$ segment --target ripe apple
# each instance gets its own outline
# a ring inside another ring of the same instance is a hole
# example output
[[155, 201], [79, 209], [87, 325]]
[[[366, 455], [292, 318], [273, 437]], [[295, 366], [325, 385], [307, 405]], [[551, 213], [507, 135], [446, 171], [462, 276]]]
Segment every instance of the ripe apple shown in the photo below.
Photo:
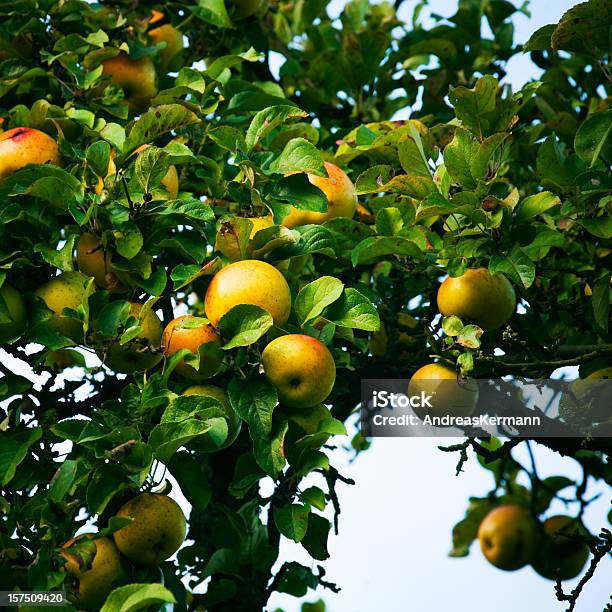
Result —
[[64, 272], [44, 284], [36, 290], [35, 294], [44, 301], [48, 309], [54, 313], [51, 318], [51, 324], [60, 334], [77, 342], [83, 342], [83, 327], [81, 322], [73, 317], [62, 316], [63, 309], [68, 308], [76, 311], [84, 300], [87, 286], [90, 281], [88, 277], [79, 272]]
[[[115, 155], [115, 151], [111, 149], [110, 156], [107, 170], [107, 174], [105, 178], [109, 178], [111, 176], [116, 174], [116, 165], [114, 161]], [[95, 188], [95, 192], [97, 195], [101, 195], [104, 189], [105, 179], [99, 177]]]
[[[104, 361], [105, 365], [116, 372], [127, 373], [141, 372], [152, 368], [162, 360], [162, 352], [157, 350], [160, 346], [162, 331], [162, 324], [155, 311], [149, 310], [140, 322], [142, 330], [136, 337], [122, 346], [117, 342], [112, 344], [105, 355], [99, 350], [98, 355]], [[130, 315], [138, 320], [143, 304], [133, 302], [130, 305]]]
[[20, 337], [25, 330], [27, 320], [25, 306], [23, 299], [20, 293], [10, 285], [5, 283], [0, 286], [0, 302], [3, 302], [8, 312], [8, 318], [11, 320], [2, 321], [0, 318], [0, 344], [8, 343]]
[[[176, 199], [179, 191], [179, 179], [177, 170], [174, 165], [170, 165], [166, 174], [161, 180], [161, 184], [165, 187], [169, 195], [169, 199]], [[144, 144], [133, 151], [132, 155], [136, 155], [151, 146], [150, 144]]]
[[584, 530], [576, 520], [568, 516], [560, 515], [548, 518], [543, 524], [544, 538], [540, 543], [531, 565], [537, 573], [546, 578], [552, 580], [558, 577], [562, 580], [567, 580], [578, 576], [582, 571], [589, 557], [590, 551], [586, 543], [575, 539], [571, 536], [584, 534]]
[[535, 522], [525, 508], [515, 505], [510, 504], [497, 507], [488, 513], [479, 526], [478, 535], [482, 552], [489, 562], [500, 569], [508, 571], [517, 570], [531, 562], [536, 545], [537, 537], [537, 530]]
[[413, 408], [414, 412], [422, 419], [427, 415], [432, 416], [442, 416], [448, 414], [454, 416], [466, 417], [471, 415], [474, 411], [478, 402], [478, 390], [473, 382], [464, 380], [458, 381], [458, 376], [455, 370], [445, 365], [437, 363], [431, 363], [420, 368], [413, 374], [408, 386], [408, 396], [414, 396], [423, 394], [432, 396], [431, 402], [432, 408], [425, 406], [418, 406]]
[[335, 362], [330, 352], [322, 342], [310, 336], [299, 334], [290, 334], [276, 338], [267, 345], [262, 353], [262, 361], [265, 374], [267, 378], [277, 389], [280, 402], [290, 408], [309, 408], [324, 401], [330, 394], [334, 385], [336, 373]]
[[252, 240], [257, 232], [267, 228], [272, 227], [274, 224], [271, 214], [266, 216], [249, 218], [253, 225], [250, 235], [250, 239]]
[[258, 306], [270, 313], [276, 326], [282, 326], [289, 317], [291, 306], [291, 295], [289, 287], [283, 275], [273, 266], [265, 262], [256, 260], [242, 260], [229, 265], [220, 270], [213, 278], [210, 283], [205, 296], [205, 309], [207, 317], [216, 328], [222, 316], [235, 306], [243, 304], [249, 304]]
[[90, 610], [99, 610], [112, 590], [125, 581], [125, 574], [123, 569], [119, 552], [111, 538], [103, 537], [91, 540], [93, 557], [88, 564], [89, 556], [88, 551], [84, 550], [81, 554], [67, 550], [82, 538], [92, 538], [93, 534], [84, 534], [66, 542], [62, 548], [61, 555], [66, 561], [62, 568], [73, 578], [74, 590], [69, 587], [69, 592], [79, 609]]
[[94, 278], [97, 286], [106, 289], [112, 293], [126, 291], [124, 287], [113, 270], [110, 252], [104, 250], [99, 238], [95, 235], [90, 233], [84, 233], [79, 239], [76, 251], [76, 260], [79, 270], [87, 276]]
[[[174, 61], [183, 49], [183, 34], [170, 24], [165, 24], [148, 31], [150, 37], [155, 44], [166, 43], [166, 46], [160, 50], [158, 55], [160, 68], [165, 73], [177, 67]], [[154, 24], [160, 21], [164, 17], [164, 13], [153, 9], [149, 24]]]
[[224, 449], [230, 446], [237, 438], [241, 430], [242, 420], [232, 407], [225, 389], [212, 385], [194, 385], [187, 388], [181, 395], [188, 396], [198, 395], [217, 399], [221, 404], [226, 416], [228, 431], [227, 437], [223, 444], [218, 447], [207, 433], [188, 443], [188, 447], [200, 452], [211, 452]]
[[132, 562], [143, 565], [157, 565], [172, 556], [181, 547], [186, 535], [186, 522], [184, 514], [177, 502], [167, 496], [153, 493], [143, 493], [124, 504], [117, 513], [117, 516], [132, 517], [133, 521], [113, 534], [115, 543], [120, 552]]
[[[144, 112], [148, 107], [151, 100], [157, 93], [157, 74], [152, 60], [148, 55], [138, 59], [132, 59], [125, 51], [102, 62], [103, 74], [110, 77], [110, 82], [123, 90], [132, 112], [137, 113]], [[103, 84], [100, 88], [96, 88], [97, 93], [102, 94], [105, 87]]]
[[57, 142], [45, 133], [35, 129], [26, 127], [19, 127], [0, 133], [0, 180], [29, 164], [40, 164], [51, 163], [57, 165], [62, 165]]
[[516, 297], [514, 289], [506, 277], [502, 274], [492, 275], [486, 268], [468, 269], [463, 275], [456, 277], [447, 277], [440, 287], [437, 296], [437, 302], [440, 313], [445, 316], [455, 315], [462, 319], [472, 320], [484, 330], [489, 331], [496, 329], [507, 323], [514, 313], [516, 308]]
[[215, 375], [223, 359], [223, 352], [220, 348], [221, 344], [221, 338], [206, 319], [189, 315], [183, 315], [172, 320], [163, 331], [162, 342], [165, 356], [169, 357], [181, 349], [187, 349], [197, 355], [201, 346], [206, 345], [208, 350], [200, 357], [199, 370], [182, 360], [176, 367], [175, 371], [186, 378], [197, 381], [204, 380]]
[[291, 228], [308, 224], [321, 224], [330, 219], [338, 217], [352, 218], [355, 212], [357, 204], [357, 197], [355, 188], [349, 177], [335, 164], [328, 162], [324, 162], [328, 177], [322, 177], [312, 174], [307, 174], [309, 182], [324, 192], [328, 201], [328, 208], [326, 212], [315, 212], [297, 209], [293, 207], [291, 211], [282, 221], [282, 225]]
[[265, 0], [229, 0], [228, 4], [230, 7], [230, 14], [232, 19], [239, 20], [245, 19], [252, 16], [264, 6], [265, 6]]

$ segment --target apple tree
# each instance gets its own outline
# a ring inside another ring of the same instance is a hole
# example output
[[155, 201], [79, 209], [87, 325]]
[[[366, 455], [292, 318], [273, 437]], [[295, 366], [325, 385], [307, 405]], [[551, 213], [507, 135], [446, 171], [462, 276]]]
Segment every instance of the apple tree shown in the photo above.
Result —
[[[433, 361], [460, 376], [546, 378], [563, 366], [578, 366], [581, 378], [611, 376], [610, 284], [612, 264], [610, 0], [589, 0], [537, 31], [523, 47], [514, 42], [513, 17], [529, 11], [504, 0], [459, 0], [456, 14], [425, 28], [420, 16], [427, 3], [418, 3], [409, 22], [397, 18], [402, 2], [349, 1], [338, 19], [328, 17], [328, 0], [200, 0], [196, 2], [12, 0], [0, 3], [0, 405], [0, 590], [67, 590], [67, 609], [155, 609], [172, 602], [175, 610], [262, 611], [275, 591], [301, 597], [313, 588], [339, 589], [325, 570], [329, 539], [338, 528], [342, 483], [354, 484], [331, 464], [328, 450], [341, 445], [357, 455], [371, 442], [355, 429], [361, 378], [406, 378]], [[442, 451], [459, 453], [458, 473], [472, 452], [495, 479], [489, 496], [471, 499], [465, 516], [452, 531], [452, 556], [465, 556], [478, 536], [489, 561], [508, 570], [528, 564], [557, 584], [552, 594], [573, 608], [582, 588], [612, 547], [610, 530], [589, 534], [581, 522], [589, 482], [611, 483], [610, 438], [467, 439]], [[435, 299], [443, 277], [463, 278], [469, 269], [506, 281], [513, 301], [506, 321], [488, 327], [475, 313], [491, 303], [464, 295], [448, 312]], [[539, 478], [533, 447], [543, 446], [578, 463], [584, 479]], [[528, 549], [509, 561], [486, 551], [485, 540], [509, 537], [521, 529], [550, 556], [536, 559]], [[505, 81], [509, 59], [528, 52], [543, 75], [514, 92]], [[314, 561], [311, 567], [278, 556], [282, 537], [301, 544]], [[561, 418], [610, 422], [609, 405], [585, 416], [568, 406]], [[578, 510], [570, 517], [552, 520], [547, 509], [561, 495]], [[190, 504], [188, 520], [166, 494], [173, 486]], [[522, 444], [534, 460], [523, 466], [511, 453]], [[578, 587], [566, 593], [561, 580], [582, 574]], [[568, 561], [562, 568], [549, 561], [555, 555]]]

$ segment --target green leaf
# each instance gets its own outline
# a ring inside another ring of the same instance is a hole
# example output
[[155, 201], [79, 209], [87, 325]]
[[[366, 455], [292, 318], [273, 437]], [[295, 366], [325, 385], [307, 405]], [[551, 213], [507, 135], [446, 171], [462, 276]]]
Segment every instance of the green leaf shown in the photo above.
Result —
[[453, 337], [459, 335], [464, 326], [460, 318], [454, 315], [446, 317], [442, 318], [442, 328], [445, 333], [449, 336]]
[[290, 172], [304, 172], [313, 174], [324, 177], [327, 175], [323, 162], [322, 154], [313, 144], [303, 138], [295, 138], [288, 142], [283, 151], [270, 165], [270, 171], [277, 173], [286, 174]]
[[594, 282], [592, 290], [592, 305], [595, 322], [606, 332], [608, 332], [610, 316], [610, 293], [611, 279], [610, 274], [604, 274]]
[[130, 303], [123, 300], [116, 300], [104, 306], [97, 317], [97, 324], [100, 332], [106, 336], [115, 337], [118, 332], [120, 327], [124, 326], [130, 315]]
[[308, 528], [304, 537], [301, 541], [302, 545], [313, 558], [319, 560], [324, 560], [330, 557], [327, 548], [327, 543], [330, 527], [329, 521], [325, 518], [317, 514], [311, 513], [308, 522]]
[[300, 117], [305, 119], [309, 114], [294, 106], [284, 105], [279, 105], [266, 108], [258, 112], [252, 120], [246, 134], [246, 145], [249, 151], [253, 149], [258, 142], [265, 136], [288, 119]]
[[484, 331], [477, 325], [470, 324], [462, 328], [457, 337], [456, 342], [462, 346], [473, 349], [480, 347], [480, 338]]
[[398, 234], [405, 224], [400, 209], [393, 207], [386, 207], [379, 210], [376, 215], [375, 223], [377, 232], [381, 235], [392, 236]]
[[324, 276], [304, 286], [299, 292], [295, 300], [294, 308], [299, 325], [303, 327], [304, 324], [318, 317], [323, 311], [328, 306], [341, 297], [343, 291], [344, 285], [339, 279], [328, 276]]
[[173, 604], [177, 602], [172, 593], [161, 584], [154, 583], [152, 584], [131, 584], [114, 589], [107, 598], [100, 612], [135, 612], [146, 609], [152, 606], [158, 607], [163, 604]]
[[302, 501], [318, 509], [319, 510], [323, 511], [326, 505], [325, 495], [322, 489], [316, 486], [312, 486], [300, 492], [299, 496]]
[[252, 435], [253, 443], [253, 452], [255, 459], [260, 467], [272, 478], [277, 479], [286, 464], [284, 446], [284, 441], [288, 426], [287, 419], [281, 416], [274, 418], [273, 428], [270, 435], [264, 438]]
[[265, 476], [265, 472], [260, 468], [255, 459], [251, 453], [247, 453], [240, 456], [236, 463], [233, 479], [229, 486], [228, 490], [230, 494], [239, 499], [243, 498], [254, 485]]
[[210, 205], [195, 198], [172, 200], [167, 201], [163, 209], [157, 213], [161, 215], [168, 215], [173, 214], [180, 215], [188, 219], [205, 222], [211, 222], [215, 220], [215, 215]]
[[425, 176], [431, 176], [432, 172], [424, 155], [422, 145], [419, 147], [416, 141], [412, 139], [407, 139], [399, 143], [398, 148], [398, 154], [401, 166], [408, 175], [413, 174]]
[[168, 465], [169, 470], [176, 478], [182, 492], [193, 507], [199, 512], [204, 512], [208, 505], [212, 497], [212, 490], [203, 470], [201, 462], [197, 461], [192, 454], [187, 451], [180, 451], [173, 455]]
[[168, 104], [153, 108], [142, 115], [133, 125], [127, 137], [123, 150], [124, 157], [128, 155], [141, 145], [150, 143], [168, 132], [196, 123], [200, 121], [194, 112], [179, 104]]
[[209, 131], [208, 135], [216, 144], [225, 149], [232, 152], [243, 151], [247, 151], [247, 147], [243, 133], [236, 128], [228, 126], [220, 126]]
[[532, 285], [535, 279], [535, 265], [519, 246], [515, 246], [507, 257], [496, 255], [492, 257], [489, 263], [489, 270], [492, 274], [500, 272], [508, 276], [517, 284], [521, 285], [526, 289]]
[[288, 504], [281, 507], [274, 507], [273, 512], [274, 521], [280, 533], [295, 542], [300, 542], [306, 534], [310, 510], [308, 506], [301, 504]]
[[73, 270], [73, 253], [78, 235], [74, 234], [69, 236], [61, 249], [57, 250], [44, 243], [39, 243], [34, 246], [34, 252], [39, 252], [45, 261], [48, 263], [64, 272]]
[[612, 163], [612, 109], [608, 111], [592, 114], [581, 124], [577, 131], [575, 136], [574, 147], [577, 154], [592, 168], [598, 160], [600, 156], [608, 163]]
[[[245, 61], [254, 62], [260, 61], [263, 57], [263, 55], [259, 53], [252, 47], [245, 52], [237, 55], [229, 55], [216, 58], [207, 69], [205, 74], [211, 78], [217, 80], [230, 68]], [[200, 2], [207, 2], [210, 0], [200, 0]], [[212, 0], [217, 2], [221, 0]]]
[[151, 146], [140, 152], [136, 158], [135, 167], [135, 175], [141, 188], [144, 193], [151, 193], [155, 187], [158, 187], [166, 174], [169, 166], [167, 154], [161, 149]]
[[[296, 597], [303, 597], [307, 593], [309, 588], [314, 589], [318, 586], [318, 579], [313, 573], [311, 569], [295, 562], [285, 562], [278, 572], [277, 591], [281, 593], [287, 593]], [[325, 607], [310, 609], [313, 604], [302, 604], [301, 608], [302, 612], [325, 612]], [[304, 607], [309, 605], [309, 609]]]
[[94, 471], [87, 487], [86, 496], [87, 509], [92, 516], [103, 512], [106, 507], [115, 494], [124, 489], [130, 486], [125, 479], [126, 475], [124, 470], [116, 464], [103, 464]]
[[299, 209], [317, 212], [326, 212], [328, 209], [328, 201], [326, 196], [319, 188], [312, 185], [305, 174], [299, 173], [284, 177], [275, 186], [274, 196], [279, 200], [287, 202]]
[[163, 422], [153, 428], [149, 438], [149, 443], [154, 449], [155, 456], [164, 463], [168, 463], [176, 451], [196, 437], [207, 434], [214, 439], [224, 441], [227, 437], [228, 428], [226, 419], [220, 416], [216, 416], [204, 419], [197, 413], [194, 418], [188, 418], [179, 422]]
[[198, 0], [197, 5], [189, 8], [193, 14], [203, 21], [213, 26], [221, 28], [233, 28], [232, 22], [227, 12], [224, 0]]
[[444, 161], [446, 169], [456, 183], [465, 188], [473, 189], [476, 184], [471, 172], [471, 165], [478, 149], [478, 141], [468, 130], [460, 128], [456, 128], [453, 139], [444, 149]]
[[564, 13], [553, 33], [551, 39], [551, 45], [553, 50], [563, 49], [580, 53], [584, 53], [590, 56], [599, 57], [609, 52], [610, 36], [610, 27], [609, 20], [604, 17], [610, 14], [610, 0], [587, 0], [572, 7]]
[[66, 459], [61, 465], [55, 473], [50, 482], [48, 494], [48, 498], [57, 503], [61, 502], [72, 486], [76, 476], [79, 462], [74, 460]]
[[403, 237], [397, 236], [390, 237], [386, 236], [374, 236], [365, 239], [354, 248], [351, 253], [351, 258], [353, 266], [370, 263], [381, 257], [389, 255], [396, 257], [407, 257], [422, 260], [423, 255], [417, 245], [411, 240]]
[[496, 96], [498, 85], [497, 77], [486, 75], [478, 79], [474, 88], [470, 89], [463, 86], [449, 88], [449, 98], [457, 117], [465, 127], [477, 135], [483, 134], [487, 131], [490, 122], [489, 118], [496, 106]]
[[380, 319], [376, 308], [368, 298], [353, 288], [346, 288], [339, 299], [324, 311], [323, 316], [330, 321], [339, 326], [348, 328], [359, 329], [367, 331], [377, 331], [380, 327]]
[[389, 182], [393, 175], [393, 167], [389, 165], [376, 165], [366, 170], [358, 176], [355, 185], [357, 194], [360, 195], [379, 192], [383, 186]]
[[554, 194], [548, 191], [545, 191], [526, 197], [518, 206], [515, 213], [517, 221], [523, 221], [543, 213], [555, 206], [561, 204], [560, 198]]
[[607, 215], [596, 219], [580, 219], [579, 224], [583, 226], [589, 233], [595, 236], [606, 239], [612, 238], [612, 216]]
[[30, 447], [42, 437], [42, 427], [32, 427], [25, 430], [21, 429], [17, 431], [1, 433], [2, 444], [0, 447], [0, 483], [3, 488], [11, 481], [15, 474], [17, 467], [25, 458]]
[[248, 423], [251, 436], [256, 436], [265, 439], [269, 437], [272, 431], [272, 414], [278, 402], [278, 398], [276, 390], [263, 376], [256, 374], [246, 379], [232, 378], [228, 387], [228, 393], [231, 404], [240, 417]]
[[523, 47], [523, 52], [546, 50], [551, 47], [551, 38], [556, 27], [556, 24], [548, 24], [540, 28], [533, 33], [527, 42]]
[[143, 245], [143, 238], [139, 228], [133, 221], [127, 221], [122, 223], [119, 229], [113, 231], [114, 236], [118, 253], [127, 259], [132, 259], [139, 253]]
[[249, 304], [240, 304], [230, 309], [220, 320], [218, 326], [222, 336], [229, 339], [222, 347], [225, 351], [241, 346], [248, 346], [254, 343], [262, 337], [273, 325], [273, 320], [270, 313], [258, 306]]

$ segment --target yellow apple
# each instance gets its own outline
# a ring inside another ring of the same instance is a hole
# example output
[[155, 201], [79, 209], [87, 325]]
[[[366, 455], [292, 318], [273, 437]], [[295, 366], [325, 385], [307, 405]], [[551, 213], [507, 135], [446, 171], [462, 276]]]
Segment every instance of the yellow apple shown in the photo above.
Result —
[[330, 219], [338, 217], [353, 218], [357, 205], [357, 197], [355, 188], [349, 177], [335, 164], [328, 162], [324, 162], [328, 177], [322, 177], [312, 174], [307, 174], [309, 182], [324, 192], [328, 201], [328, 209], [324, 212], [315, 212], [298, 209], [293, 207], [291, 211], [282, 221], [282, 225], [291, 228], [308, 224], [321, 224]]
[[537, 573], [548, 579], [553, 580], [558, 577], [562, 580], [572, 579], [581, 573], [589, 557], [590, 551], [588, 546], [585, 542], [574, 539], [572, 536], [584, 534], [584, 530], [576, 520], [568, 516], [559, 515], [548, 518], [543, 524], [544, 537], [539, 545], [531, 565]]
[[[162, 324], [155, 311], [149, 310], [144, 316], [140, 322], [142, 330], [136, 337], [122, 346], [117, 341], [111, 345], [105, 355], [102, 351], [97, 352], [105, 365], [116, 372], [127, 373], [141, 372], [152, 368], [163, 359], [160, 347], [162, 332]], [[130, 305], [130, 315], [138, 320], [143, 304], [133, 302]]]
[[97, 286], [106, 289], [112, 293], [126, 291], [124, 287], [113, 270], [111, 259], [111, 253], [103, 248], [99, 238], [95, 235], [90, 233], [86, 233], [81, 235], [78, 242], [76, 252], [76, 260], [79, 270], [87, 276], [93, 277]]
[[261, 217], [255, 217], [249, 218], [253, 225], [250, 235], [250, 239], [252, 240], [257, 232], [268, 228], [273, 226], [274, 223], [271, 215]]
[[185, 517], [179, 505], [171, 498], [164, 495], [152, 493], [143, 493], [124, 504], [117, 513], [117, 516], [133, 518], [133, 521], [113, 534], [114, 540], [117, 547], [122, 554], [134, 563], [144, 565], [157, 565], [169, 558], [181, 547], [186, 535], [186, 522]]
[[453, 416], [466, 417], [472, 414], [478, 402], [478, 390], [474, 383], [466, 380], [458, 380], [457, 371], [445, 365], [437, 363], [432, 363], [419, 368], [411, 377], [408, 387], [408, 396], [415, 396], [423, 394], [433, 396], [430, 401], [432, 408], [425, 406], [418, 406], [413, 408], [414, 412], [421, 418], [427, 416], [442, 416], [447, 414]]
[[77, 342], [83, 342], [83, 326], [79, 320], [62, 315], [63, 308], [68, 308], [76, 311], [84, 300], [87, 286], [90, 281], [88, 277], [79, 272], [66, 272], [54, 277], [37, 289], [35, 293], [44, 301], [48, 309], [52, 311], [51, 324], [60, 334]]
[[517, 505], [507, 504], [498, 507], [490, 511], [479, 526], [478, 535], [482, 552], [489, 562], [500, 569], [508, 571], [518, 570], [532, 561], [537, 541], [537, 529], [536, 524], [526, 509]]
[[242, 260], [229, 265], [220, 270], [213, 278], [210, 283], [205, 296], [205, 309], [207, 317], [215, 327], [224, 314], [236, 305], [247, 304], [256, 305], [269, 312], [273, 319], [275, 325], [282, 326], [289, 317], [291, 306], [291, 295], [289, 287], [283, 275], [273, 266], [265, 262], [256, 260]]
[[19, 127], [0, 133], [0, 180], [29, 164], [42, 164], [51, 163], [57, 165], [62, 165], [57, 142], [45, 133], [35, 129], [26, 127]]
[[188, 447], [200, 452], [211, 452], [229, 447], [237, 438], [241, 430], [242, 420], [232, 407], [225, 389], [212, 385], [194, 385], [187, 388], [182, 395], [189, 396], [198, 395], [217, 399], [221, 404], [226, 416], [228, 431], [227, 437], [222, 445], [217, 446], [208, 434], [202, 435], [188, 443]]
[[[178, 68], [175, 61], [183, 50], [183, 34], [170, 24], [165, 24], [152, 29], [148, 33], [150, 37], [155, 44], [165, 43], [167, 45], [160, 50], [158, 55], [160, 68], [165, 73], [173, 69]], [[152, 25], [160, 21], [164, 17], [164, 13], [153, 9], [149, 23]]]
[[514, 289], [506, 277], [502, 274], [493, 275], [485, 268], [467, 270], [464, 274], [458, 277], [447, 277], [440, 287], [437, 296], [437, 302], [440, 313], [445, 316], [457, 315], [464, 322], [473, 321], [483, 329], [488, 331], [496, 329], [507, 323], [515, 312], [516, 306], [516, 297]]
[[0, 322], [0, 344], [8, 343], [18, 338], [24, 333], [27, 319], [24, 301], [20, 293], [10, 285], [5, 283], [0, 286], [0, 300], [5, 304], [8, 315], [9, 321], [4, 322]]
[[[114, 161], [115, 155], [115, 151], [111, 149], [108, 166], [106, 178], [116, 174], [116, 165]], [[105, 179], [101, 177], [98, 177], [98, 181], [94, 190], [97, 195], [101, 195], [104, 189], [105, 183]]]
[[[131, 110], [136, 113], [141, 113], [148, 109], [151, 100], [157, 93], [157, 76], [153, 62], [148, 55], [138, 59], [134, 59], [124, 52], [117, 55], [102, 62], [103, 74], [110, 78], [110, 82], [123, 90]], [[104, 84], [101, 88], [96, 88], [96, 92], [103, 93]]]
[[215, 375], [223, 359], [223, 352], [221, 348], [221, 339], [207, 320], [202, 318], [188, 315], [183, 315], [172, 320], [163, 331], [162, 344], [165, 356], [169, 357], [181, 349], [187, 349], [196, 355], [202, 345], [208, 345], [208, 351], [201, 356], [198, 370], [183, 360], [176, 366], [175, 371], [186, 378], [197, 381], [204, 380]]
[[[112, 540], [105, 537], [98, 538], [91, 541], [93, 558], [87, 559], [89, 553], [85, 550], [81, 554], [67, 550], [83, 537], [92, 538], [92, 534], [84, 534], [68, 541], [62, 548], [61, 555], [66, 561], [63, 568], [73, 580], [68, 590], [80, 610], [99, 610], [112, 590], [118, 586], [125, 580], [125, 576], [119, 552]], [[83, 560], [87, 560], [84, 566]]]
[[335, 362], [328, 348], [319, 340], [310, 336], [299, 334], [290, 334], [276, 338], [266, 346], [262, 354], [262, 362], [266, 377], [277, 390], [280, 402], [290, 408], [309, 408], [324, 401], [330, 394], [334, 385], [336, 373]]

